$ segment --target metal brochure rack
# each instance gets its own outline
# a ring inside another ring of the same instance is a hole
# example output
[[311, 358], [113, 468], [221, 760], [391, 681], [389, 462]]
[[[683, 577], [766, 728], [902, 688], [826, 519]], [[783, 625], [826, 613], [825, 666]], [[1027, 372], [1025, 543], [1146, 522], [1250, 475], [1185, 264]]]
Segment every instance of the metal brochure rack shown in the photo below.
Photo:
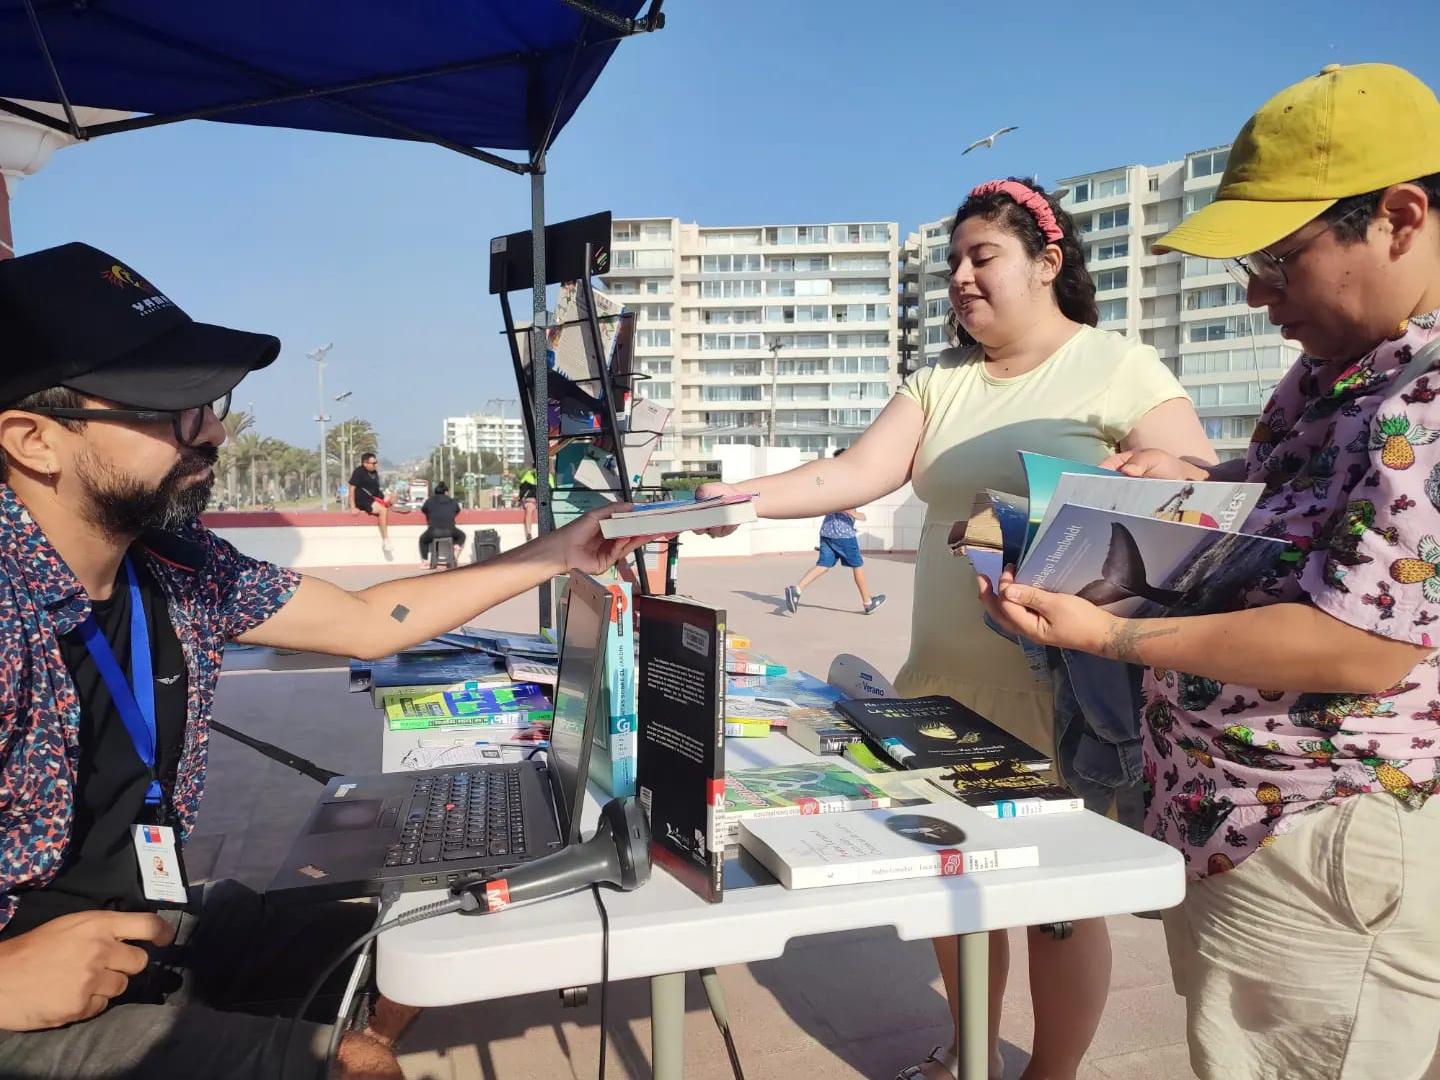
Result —
[[[510, 289], [528, 287], [533, 274], [531, 232], [527, 230], [492, 239], [489, 292], [499, 297], [517, 388], [529, 407], [522, 410], [536, 473], [537, 521], [541, 534], [555, 528], [549, 474], [549, 399], [554, 398], [578, 403], [598, 417], [600, 427], [594, 432], [556, 436], [556, 442], [587, 441], [602, 443], [614, 454], [619, 483], [618, 494], [622, 501], [634, 502], [636, 489], [632, 486], [617, 414], [617, 383], [629, 392], [642, 374], [612, 376], [600, 329], [600, 321], [635, 316], [599, 316], [591, 278], [609, 268], [611, 213], [603, 212], [546, 226], [543, 259], [547, 285], [576, 281], [581, 318], [564, 325], [580, 325], [592, 378], [576, 380], [546, 367], [544, 356], [533, 357], [528, 371], [519, 347], [519, 334], [529, 334], [534, 342], [533, 328], [517, 329], [509, 298]], [[552, 606], [549, 583], [540, 586], [540, 626], [550, 626]], [[634, 556], [641, 591], [651, 593], [649, 573], [641, 549]], [[666, 592], [673, 592], [673, 553], [666, 561]]]

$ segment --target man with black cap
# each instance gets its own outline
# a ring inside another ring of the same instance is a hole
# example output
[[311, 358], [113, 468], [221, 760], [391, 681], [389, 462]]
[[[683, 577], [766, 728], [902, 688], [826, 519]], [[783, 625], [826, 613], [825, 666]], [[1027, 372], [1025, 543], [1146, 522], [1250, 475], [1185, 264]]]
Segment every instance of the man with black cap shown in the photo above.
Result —
[[[371, 916], [363, 904], [285, 929], [253, 892], [229, 882], [208, 886], [198, 910], [177, 878], [184, 839], [193, 827], [206, 774], [208, 723], [224, 647], [228, 640], [359, 657], [379, 657], [427, 639], [572, 567], [598, 573], [635, 545], [601, 538], [597, 512], [488, 563], [437, 580], [416, 577], [353, 592], [241, 554], [196, 522], [210, 492], [232, 390], [248, 373], [273, 363], [281, 348], [276, 338], [198, 323], [130, 266], [87, 245], [72, 243], [0, 263], [0, 317], [7, 348], [0, 360], [0, 1075], [265, 1077], [317, 1074], [327, 1030], [309, 1025], [286, 1061], [285, 1021], [256, 1014], [278, 991], [294, 998]], [[338, 1057], [339, 1076], [400, 1077], [387, 1032], [347, 1034]]]

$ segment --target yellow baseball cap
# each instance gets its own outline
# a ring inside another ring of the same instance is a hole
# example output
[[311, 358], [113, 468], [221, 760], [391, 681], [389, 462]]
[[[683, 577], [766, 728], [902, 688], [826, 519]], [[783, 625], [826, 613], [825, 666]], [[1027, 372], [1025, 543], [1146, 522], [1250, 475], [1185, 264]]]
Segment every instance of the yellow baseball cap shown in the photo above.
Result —
[[1216, 198], [1154, 244], [1153, 252], [1178, 251], [1211, 258], [1238, 257], [1266, 248], [1324, 212], [1338, 200], [1440, 172], [1440, 103], [1431, 89], [1408, 71], [1388, 64], [1332, 65], [1275, 95], [1251, 117], [1234, 140]]

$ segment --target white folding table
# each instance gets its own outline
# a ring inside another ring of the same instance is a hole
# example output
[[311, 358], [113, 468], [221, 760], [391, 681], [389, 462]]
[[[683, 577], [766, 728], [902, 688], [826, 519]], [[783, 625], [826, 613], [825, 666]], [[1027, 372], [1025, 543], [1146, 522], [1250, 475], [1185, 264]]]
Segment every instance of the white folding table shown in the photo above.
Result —
[[[989, 931], [1172, 907], [1182, 900], [1185, 885], [1182, 859], [1176, 850], [1091, 812], [1078, 812], [1007, 821], [1017, 840], [1038, 845], [1041, 865], [1031, 869], [789, 891], [777, 884], [726, 890], [722, 904], [708, 904], [657, 867], [647, 885], [633, 893], [604, 893], [610, 926], [609, 971], [611, 979], [650, 978], [652, 990], [652, 1061], [655, 1080], [679, 1080], [682, 1074], [685, 974], [690, 971], [777, 958], [793, 937], [892, 925], [902, 940], [959, 935], [961, 1080], [985, 1079]], [[455, 914], [392, 930], [377, 939], [379, 990], [397, 1002], [424, 1007], [453, 1005], [598, 983], [601, 978], [601, 921], [592, 894], [585, 892], [480, 918]], [[729, 769], [806, 762], [812, 755], [781, 734], [764, 739], [731, 739], [725, 745]], [[440, 893], [408, 893], [395, 908], [396, 914], [440, 898]], [[586, 833], [592, 828], [604, 795], [592, 786], [585, 811]]]

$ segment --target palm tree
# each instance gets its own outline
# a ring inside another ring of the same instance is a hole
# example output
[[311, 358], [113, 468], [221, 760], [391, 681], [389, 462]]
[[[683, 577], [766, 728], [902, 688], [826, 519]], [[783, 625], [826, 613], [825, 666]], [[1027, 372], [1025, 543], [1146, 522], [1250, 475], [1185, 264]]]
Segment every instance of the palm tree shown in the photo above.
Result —
[[237, 498], [237, 474], [239, 466], [239, 458], [235, 449], [236, 440], [255, 426], [255, 420], [253, 414], [244, 410], [231, 410], [223, 421], [226, 432], [226, 445], [222, 449], [219, 463], [221, 472], [225, 475], [228, 502], [233, 505]]

